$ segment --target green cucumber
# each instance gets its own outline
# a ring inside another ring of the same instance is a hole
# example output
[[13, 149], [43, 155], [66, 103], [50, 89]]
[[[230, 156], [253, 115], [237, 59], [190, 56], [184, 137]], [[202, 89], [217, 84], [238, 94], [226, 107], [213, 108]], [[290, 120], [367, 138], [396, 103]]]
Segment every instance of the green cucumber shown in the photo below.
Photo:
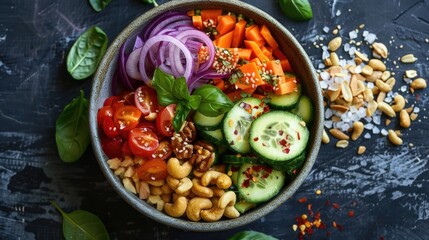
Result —
[[294, 113], [302, 118], [307, 124], [311, 123], [311, 122], [313, 118], [314, 108], [311, 100], [308, 96], [304, 95], [302, 95], [297, 105], [290, 111], [293, 113]]
[[251, 140], [249, 141], [252, 149], [260, 159], [266, 162], [267, 164], [276, 168], [290, 164], [289, 161], [291, 161], [300, 155], [306, 148], [309, 138], [309, 132], [304, 121], [298, 116], [292, 113], [285, 111], [271, 111], [257, 118], [252, 124], [249, 135]]
[[220, 145], [224, 143], [224, 139], [222, 131], [219, 129], [215, 130], [209, 131], [202, 131], [201, 133], [201, 137], [209, 142], [214, 144], [216, 145]]
[[234, 206], [239, 213], [240, 211], [240, 214], [242, 214], [253, 208], [257, 206], [257, 204], [255, 203], [250, 203], [243, 200], [236, 202], [236, 204]]
[[266, 105], [259, 99], [250, 97], [239, 100], [234, 106], [225, 116], [222, 125], [222, 130], [226, 141], [230, 148], [237, 153], [246, 154], [250, 152], [249, 139], [249, 129], [252, 123], [255, 118], [263, 113], [265, 109]]
[[271, 109], [284, 110], [289, 110], [294, 108], [298, 103], [301, 96], [301, 92], [302, 92], [300, 83], [297, 83], [297, 91], [282, 95], [277, 95], [273, 93], [268, 93], [268, 98], [269, 96], [270, 100], [268, 103]]
[[267, 201], [276, 195], [280, 191], [284, 184], [286, 177], [285, 173], [281, 171], [275, 170], [265, 165], [244, 163], [240, 168], [237, 181], [237, 187], [239, 191], [240, 195], [246, 202], [253, 203], [258, 203]]
[[239, 168], [240, 170], [240, 165], [230, 164], [229, 163], [226, 167], [226, 172], [229, 177], [230, 177], [233, 184], [233, 185], [237, 185], [238, 174]]
[[226, 155], [222, 156], [222, 161], [224, 163], [231, 164], [235, 164], [240, 165], [244, 163], [253, 163], [255, 164], [260, 162], [257, 157], [242, 156], [232, 155]]
[[209, 117], [204, 115], [197, 111], [196, 110], [193, 116], [194, 125], [195, 124], [197, 129], [201, 131], [209, 131], [219, 129], [221, 126], [222, 120], [224, 116], [224, 114], [222, 114], [216, 117]]

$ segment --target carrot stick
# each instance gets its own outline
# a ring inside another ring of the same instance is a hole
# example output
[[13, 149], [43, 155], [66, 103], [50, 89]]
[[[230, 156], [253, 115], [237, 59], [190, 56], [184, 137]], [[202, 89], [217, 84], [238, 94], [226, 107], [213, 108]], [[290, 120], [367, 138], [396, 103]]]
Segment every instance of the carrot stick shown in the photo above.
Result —
[[253, 25], [247, 28], [246, 28], [245, 32], [245, 36], [246, 40], [248, 40], [255, 41], [258, 45], [260, 47], [264, 46], [266, 42], [260, 33], [260, 29], [258, 25]]
[[209, 19], [213, 20], [216, 25], [218, 17], [218, 16], [222, 15], [222, 9], [202, 9], [201, 12], [202, 20], [205, 21]]
[[197, 16], [196, 15], [192, 16], [192, 18], [193, 26], [198, 29], [201, 30], [203, 29], [203, 25], [202, 18], [201, 16]]
[[264, 25], [261, 28], [260, 33], [267, 43], [272, 49], [277, 49], [279, 46], [277, 42], [271, 34], [270, 30]]
[[233, 30], [234, 30], [236, 22], [235, 23], [235, 18], [229, 15], [224, 15], [219, 17], [218, 23], [216, 27], [216, 30], [220, 33], [218, 34], [223, 35]]
[[214, 45], [218, 47], [225, 48], [230, 48], [233, 36], [233, 31], [231, 31], [219, 37], [214, 40]]
[[231, 47], [235, 47], [234, 48], [242, 46], [243, 44], [244, 39], [245, 35], [245, 28], [247, 23], [245, 20], [241, 20], [235, 24], [233, 39], [231, 45]]
[[250, 49], [252, 49], [253, 53], [258, 58], [263, 62], [268, 62], [269, 60], [270, 59], [266, 56], [264, 54], [256, 42], [247, 40], [245, 40], [245, 46]]

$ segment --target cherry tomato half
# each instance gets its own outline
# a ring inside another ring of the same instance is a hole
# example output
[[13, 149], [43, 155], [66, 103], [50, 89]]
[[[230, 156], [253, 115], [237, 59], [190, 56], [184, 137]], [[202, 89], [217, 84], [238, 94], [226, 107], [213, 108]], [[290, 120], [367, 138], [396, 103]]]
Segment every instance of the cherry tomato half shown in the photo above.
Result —
[[137, 173], [140, 179], [144, 181], [153, 180], [159, 180], [164, 179], [166, 178], [168, 174], [167, 169], [167, 165], [164, 160], [160, 159], [153, 159], [145, 161], [137, 170]]
[[135, 128], [130, 130], [128, 141], [129, 147], [131, 151], [135, 156], [139, 157], [148, 158], [152, 158], [152, 155], [158, 147], [159, 146], [159, 142], [158, 138], [155, 133], [151, 130], [149, 129], [139, 128]]
[[97, 114], [97, 122], [99, 127], [101, 128], [103, 124], [104, 118], [107, 117], [113, 117], [114, 113], [114, 109], [110, 106], [105, 106], [101, 108], [100, 108]]
[[169, 137], [173, 136], [174, 131], [173, 124], [173, 120], [175, 113], [176, 106], [175, 104], [171, 104], [161, 110], [156, 119], [156, 126], [159, 132], [163, 135]]
[[142, 115], [141, 111], [137, 108], [133, 106], [127, 105], [126, 105], [119, 108], [115, 111], [114, 117], [114, 121], [115, 125], [120, 129], [118, 130], [129, 130], [135, 128], [138, 124], [140, 120], [141, 115]]
[[103, 150], [109, 159], [114, 158], [122, 158], [122, 154], [123, 140], [120, 138], [116, 138], [112, 139], [104, 137], [106, 138], [104, 139], [102, 139], [101, 144]]
[[157, 97], [155, 91], [151, 88], [147, 86], [140, 86], [135, 92], [134, 98], [135, 104], [140, 110], [144, 116], [148, 116], [152, 113], [156, 113], [158, 109], [158, 104]]
[[119, 136], [120, 132], [118, 128], [115, 125], [112, 117], [106, 116], [103, 121], [102, 127], [104, 132], [106, 136], [110, 138], [114, 138], [118, 136]]
[[169, 141], [161, 141], [158, 147], [152, 155], [152, 157], [162, 159], [164, 160], [168, 158], [172, 153], [172, 146]]
[[108, 98], [104, 101], [103, 107], [104, 106], [112, 106], [113, 103], [118, 101], [119, 99], [119, 97], [117, 96], [112, 96]]
[[125, 100], [125, 105], [131, 105], [135, 106], [135, 92], [131, 91], [123, 91], [125, 92], [121, 93], [120, 98], [121, 99]]

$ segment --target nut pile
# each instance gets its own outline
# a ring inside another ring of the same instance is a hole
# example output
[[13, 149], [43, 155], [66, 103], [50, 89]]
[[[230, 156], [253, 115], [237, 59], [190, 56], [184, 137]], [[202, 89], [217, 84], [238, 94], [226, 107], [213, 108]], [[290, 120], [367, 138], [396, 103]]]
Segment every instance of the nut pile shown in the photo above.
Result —
[[[393, 130], [394, 126], [389, 126], [392, 119], [398, 117], [398, 121], [401, 128], [405, 129], [410, 127], [412, 121], [416, 120], [419, 108], [408, 103], [406, 98], [394, 90], [398, 82], [395, 73], [387, 68], [386, 64], [389, 59], [389, 51], [385, 44], [376, 41], [376, 35], [364, 30], [362, 36], [364, 41], [357, 41], [359, 30], [365, 26], [361, 25], [358, 29], [349, 32], [350, 42], [343, 43], [342, 37], [338, 36], [330, 40], [327, 46], [314, 44], [323, 49], [322, 59], [323, 63], [319, 64], [318, 74], [324, 98], [325, 114], [325, 126], [329, 131], [330, 135], [338, 139], [336, 146], [340, 148], [348, 147], [350, 138], [353, 142], [362, 136], [367, 139], [371, 138], [371, 134], [381, 134], [387, 137], [393, 145], [403, 145], [400, 130]], [[408, 87], [411, 93], [417, 90], [426, 88], [426, 80], [417, 76], [417, 70], [407, 70], [404, 74], [403, 81], [408, 85], [404, 85], [399, 89], [404, 93]], [[407, 54], [398, 59], [404, 64], [412, 64], [418, 60], [413, 54]], [[349, 61], [337, 54], [342, 48], [350, 57]], [[329, 134], [325, 131], [322, 138], [322, 143], [328, 143], [330, 139]], [[372, 54], [367, 54], [359, 47], [367, 44]], [[366, 146], [359, 146], [357, 154], [364, 154]], [[334, 34], [338, 34], [340, 26], [334, 29]], [[384, 125], [381, 121], [383, 114], [386, 119]], [[396, 65], [396, 59], [392, 62]]]
[[237, 218], [241, 214], [235, 209], [236, 197], [235, 192], [228, 190], [232, 184], [231, 178], [224, 172], [225, 170], [212, 165], [214, 158], [214, 148], [208, 143], [198, 141], [194, 143], [196, 136], [195, 128], [192, 122], [188, 122], [181, 132], [172, 137], [172, 146], [174, 146], [174, 157], [170, 157], [167, 162], [167, 167], [168, 175], [165, 179], [144, 181], [139, 178], [136, 169], [143, 164], [145, 160], [141, 158], [137, 158], [126, 157], [122, 160], [118, 158], [114, 158], [107, 161], [108, 165], [114, 172], [114, 174], [120, 177], [126, 190], [130, 192], [138, 195], [140, 199], [145, 200], [150, 204], [155, 206], [157, 210], [163, 211], [169, 216], [178, 218], [184, 216], [193, 221], [200, 221], [201, 219], [208, 222], [219, 221], [222, 217], [233, 218]]

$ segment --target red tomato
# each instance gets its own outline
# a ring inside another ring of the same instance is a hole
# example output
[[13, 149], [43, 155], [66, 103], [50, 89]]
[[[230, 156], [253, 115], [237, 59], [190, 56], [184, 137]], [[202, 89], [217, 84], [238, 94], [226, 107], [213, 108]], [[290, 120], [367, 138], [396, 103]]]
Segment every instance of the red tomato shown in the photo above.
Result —
[[175, 113], [176, 106], [175, 104], [171, 104], [161, 110], [156, 119], [156, 126], [159, 132], [163, 135], [169, 137], [173, 136], [174, 131], [173, 124], [173, 120]]
[[124, 143], [122, 147], [122, 154], [124, 157], [127, 156], [131, 157], [132, 155], [131, 150], [130, 150], [128, 142], [127, 141], [125, 142]]
[[167, 165], [164, 160], [160, 159], [153, 159], [145, 161], [137, 170], [137, 173], [140, 179], [144, 181], [153, 180], [159, 180], [164, 179], [166, 178], [168, 174], [167, 169]]
[[152, 157], [152, 155], [158, 147], [159, 146], [159, 142], [158, 138], [155, 133], [151, 130], [149, 129], [139, 128], [135, 128], [130, 130], [128, 141], [129, 146], [132, 153], [137, 157], [150, 158]]
[[115, 111], [114, 117], [114, 121], [115, 125], [120, 129], [118, 130], [125, 130], [123, 131], [129, 130], [135, 128], [138, 124], [140, 120], [141, 114], [142, 114], [140, 110], [133, 106], [127, 105], [119, 108]]
[[118, 136], [119, 136], [120, 132], [118, 128], [115, 125], [112, 117], [108, 117], [108, 116], [104, 118], [102, 126], [104, 132], [106, 136], [110, 138], [114, 138]]
[[100, 108], [97, 115], [97, 122], [99, 127], [101, 128], [103, 124], [105, 117], [113, 117], [114, 113], [114, 109], [112, 107], [108, 106], [103, 106], [105, 107]]
[[172, 153], [172, 146], [169, 141], [161, 141], [158, 147], [152, 155], [155, 158], [164, 159], [164, 160], [169, 157]]
[[125, 104], [127, 105], [131, 105], [135, 106], [135, 92], [131, 91], [126, 91], [122, 93], [121, 92], [120, 99], [121, 99], [125, 100]]
[[104, 106], [112, 106], [113, 103], [118, 101], [119, 99], [119, 97], [117, 96], [112, 96], [108, 98], [104, 101], [103, 107]]
[[152, 113], [156, 113], [158, 109], [158, 104], [157, 97], [155, 91], [151, 88], [147, 86], [142, 86], [136, 89], [134, 97], [135, 104], [140, 110], [143, 114], [145, 116], [147, 116]]
[[123, 141], [121, 138], [117, 138], [113, 139], [106, 138], [105, 140], [102, 140], [102, 149], [109, 159], [114, 158], [122, 158], [122, 153]]

